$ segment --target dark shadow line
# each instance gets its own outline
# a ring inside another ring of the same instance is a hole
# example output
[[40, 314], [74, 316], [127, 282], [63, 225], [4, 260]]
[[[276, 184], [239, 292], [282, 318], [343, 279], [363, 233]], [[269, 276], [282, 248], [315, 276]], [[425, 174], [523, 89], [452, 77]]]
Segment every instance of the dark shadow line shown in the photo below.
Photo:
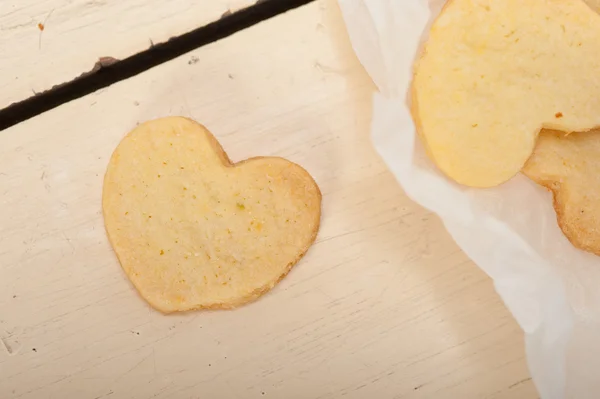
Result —
[[224, 14], [221, 19], [171, 39], [163, 43], [153, 45], [146, 50], [119, 61], [108, 57], [101, 58], [90, 72], [84, 73], [73, 80], [53, 87], [22, 101], [14, 103], [0, 111], [0, 131], [71, 101], [82, 97], [118, 82], [132, 77], [193, 50], [227, 37], [235, 33], [273, 17], [314, 1], [315, 0], [259, 0], [256, 4], [236, 12]]

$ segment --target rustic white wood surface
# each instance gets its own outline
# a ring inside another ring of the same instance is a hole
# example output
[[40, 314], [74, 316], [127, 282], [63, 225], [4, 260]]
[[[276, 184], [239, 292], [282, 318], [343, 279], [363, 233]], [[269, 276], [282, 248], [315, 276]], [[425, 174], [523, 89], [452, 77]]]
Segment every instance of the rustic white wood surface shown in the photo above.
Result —
[[[524, 358], [522, 333], [493, 290], [492, 283], [452, 242], [435, 216], [415, 205], [403, 193], [371, 147], [369, 134], [371, 83], [352, 53], [335, 2], [327, 0], [288, 13], [118, 84], [0, 132], [0, 398], [303, 398], [537, 398]], [[274, 290], [259, 301], [234, 311], [204, 312], [165, 316], [152, 310], [140, 299], [123, 274], [104, 234], [100, 203], [103, 174], [111, 153], [124, 134], [138, 122], [165, 115], [186, 115], [201, 121], [213, 131], [234, 161], [257, 155], [282, 155], [308, 168], [323, 191], [323, 219], [318, 241], [308, 254]]]
[[[124, 58], [149, 47], [152, 42], [157, 43], [217, 20], [227, 11], [235, 11], [253, 4], [254, 0], [33, 0], [0, 0], [0, 104], [2, 108], [59, 84], [71, 80], [82, 73], [91, 70], [100, 57]], [[38, 27], [43, 23], [43, 31]]]

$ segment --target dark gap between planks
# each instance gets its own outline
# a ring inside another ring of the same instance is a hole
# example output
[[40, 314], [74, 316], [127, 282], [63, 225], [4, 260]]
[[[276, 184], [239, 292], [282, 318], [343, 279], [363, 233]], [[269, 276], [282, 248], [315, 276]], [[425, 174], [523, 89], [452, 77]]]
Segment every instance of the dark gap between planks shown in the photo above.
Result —
[[312, 2], [313, 0], [258, 0], [255, 5], [249, 7], [233, 13], [225, 13], [221, 19], [176, 37], [170, 39], [166, 42], [153, 45], [148, 49], [121, 60], [115, 60], [109, 57], [102, 57], [90, 72], [84, 73], [73, 80], [56, 86], [22, 101], [14, 103], [0, 111], [0, 131], [71, 101], [82, 97], [118, 82], [132, 77], [161, 64], [201, 47], [227, 37], [235, 33], [278, 15]]

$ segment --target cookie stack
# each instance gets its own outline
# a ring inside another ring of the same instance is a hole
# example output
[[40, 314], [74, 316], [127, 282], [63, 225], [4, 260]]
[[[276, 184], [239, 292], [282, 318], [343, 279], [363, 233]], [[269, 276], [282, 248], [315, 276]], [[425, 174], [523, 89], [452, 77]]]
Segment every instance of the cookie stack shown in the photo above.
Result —
[[415, 125], [429, 156], [442, 172], [457, 183], [471, 187], [488, 188], [502, 184], [520, 172], [552, 191], [559, 224], [563, 232], [575, 246], [600, 255], [600, 168], [600, 129], [600, 94], [600, 16], [595, 10], [600, 8], [600, 1], [564, 0], [450, 0], [432, 26], [427, 42], [415, 64], [411, 104]]

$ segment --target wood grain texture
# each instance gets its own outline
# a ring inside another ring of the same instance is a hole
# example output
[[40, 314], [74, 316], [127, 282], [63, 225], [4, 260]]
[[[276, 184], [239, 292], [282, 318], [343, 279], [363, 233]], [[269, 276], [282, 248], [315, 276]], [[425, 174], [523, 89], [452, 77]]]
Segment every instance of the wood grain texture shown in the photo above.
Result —
[[[522, 333], [497, 296], [490, 281], [453, 243], [437, 218], [408, 199], [373, 150], [369, 134], [372, 85], [350, 48], [335, 1], [325, 0], [278, 17], [133, 78], [30, 120], [0, 133], [0, 199], [0, 339], [0, 397], [5, 398], [341, 398], [538, 398], [525, 365]], [[322, 227], [315, 245], [284, 281], [260, 301], [234, 311], [204, 312], [165, 316], [150, 309], [128, 283], [105, 237], [100, 204], [103, 175], [110, 155], [122, 137], [138, 122], [165, 115], [184, 115], [202, 122], [215, 134], [234, 162], [255, 155], [283, 156], [305, 167], [315, 178], [323, 193]]]
[[174, 0], [170, 1], [156, 0], [4, 0], [0, 2], [0, 65], [0, 109], [14, 102], [26, 99], [35, 93], [49, 89], [53, 86], [73, 79], [82, 73], [90, 71], [101, 57], [121, 59], [148, 48], [152, 43], [158, 43], [219, 19], [225, 12], [232, 12], [253, 4], [256, 0]]

